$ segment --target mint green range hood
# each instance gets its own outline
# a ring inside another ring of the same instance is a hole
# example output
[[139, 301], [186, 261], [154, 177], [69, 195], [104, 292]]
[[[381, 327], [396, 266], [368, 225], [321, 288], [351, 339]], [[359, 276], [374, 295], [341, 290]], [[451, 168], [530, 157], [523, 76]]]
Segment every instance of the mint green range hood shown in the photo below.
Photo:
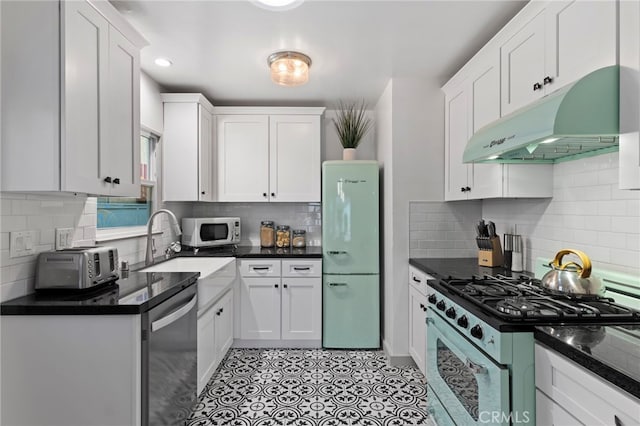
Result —
[[477, 131], [471, 138], [466, 147], [463, 156], [463, 163], [552, 163], [601, 154], [618, 150], [619, 120], [619, 65], [596, 70], [572, 84], [562, 88], [540, 99], [533, 103], [495, 121]]

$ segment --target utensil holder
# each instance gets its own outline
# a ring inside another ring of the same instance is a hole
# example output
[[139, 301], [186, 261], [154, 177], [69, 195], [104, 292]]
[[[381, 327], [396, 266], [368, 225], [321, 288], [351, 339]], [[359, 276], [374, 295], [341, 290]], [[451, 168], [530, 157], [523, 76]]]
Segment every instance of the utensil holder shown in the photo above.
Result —
[[478, 265], [483, 266], [492, 267], [503, 266], [503, 255], [500, 241], [500, 237], [485, 238], [476, 238], [479, 249], [478, 252]]

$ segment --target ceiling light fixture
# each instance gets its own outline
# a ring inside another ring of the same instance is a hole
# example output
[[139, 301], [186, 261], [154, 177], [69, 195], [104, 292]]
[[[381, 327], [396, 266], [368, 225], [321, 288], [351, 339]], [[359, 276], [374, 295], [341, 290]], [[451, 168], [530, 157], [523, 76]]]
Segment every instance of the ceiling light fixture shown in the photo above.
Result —
[[264, 9], [275, 11], [281, 11], [293, 9], [303, 3], [304, 0], [251, 0], [255, 5]]
[[274, 83], [285, 86], [296, 86], [304, 84], [308, 81], [309, 75], [309, 69], [311, 65], [311, 61], [310, 57], [299, 52], [291, 51], [281, 51], [269, 55], [268, 62], [271, 72], [271, 78]]
[[173, 64], [172, 63], [169, 59], [163, 58], [156, 58], [154, 62], [157, 66], [164, 67], [169, 67]]

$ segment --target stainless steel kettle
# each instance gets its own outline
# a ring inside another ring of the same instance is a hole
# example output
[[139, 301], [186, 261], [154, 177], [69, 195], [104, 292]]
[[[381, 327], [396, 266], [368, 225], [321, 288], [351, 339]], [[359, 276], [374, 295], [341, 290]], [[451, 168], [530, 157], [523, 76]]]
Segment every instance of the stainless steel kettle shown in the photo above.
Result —
[[[589, 257], [582, 251], [571, 249], [563, 249], [556, 254], [554, 259], [550, 264], [552, 270], [546, 273], [541, 280], [541, 286], [553, 292], [578, 296], [604, 296], [605, 288], [601, 283], [600, 279], [591, 275], [592, 266]], [[564, 256], [570, 254], [574, 254], [581, 260], [582, 266], [574, 262], [561, 263]]]

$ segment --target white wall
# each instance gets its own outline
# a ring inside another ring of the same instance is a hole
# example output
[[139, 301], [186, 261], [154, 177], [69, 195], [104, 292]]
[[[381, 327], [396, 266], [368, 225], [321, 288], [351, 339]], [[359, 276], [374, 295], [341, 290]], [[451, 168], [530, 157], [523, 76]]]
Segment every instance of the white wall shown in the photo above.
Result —
[[389, 83], [376, 105], [376, 120], [377, 154], [382, 167], [384, 258], [383, 285], [384, 310], [383, 315], [383, 345], [388, 354], [393, 357], [408, 357], [408, 292], [409, 218], [410, 200], [426, 200], [441, 201], [443, 197], [444, 179], [444, 96], [438, 86], [425, 80], [409, 78], [394, 78]]
[[536, 257], [552, 258], [560, 249], [573, 248], [584, 251], [593, 261], [595, 267], [640, 275], [640, 191], [618, 190], [619, 153], [613, 153], [554, 165], [554, 190], [552, 199], [538, 200], [484, 200], [483, 205], [483, 217], [496, 223], [498, 233], [517, 231], [524, 236], [526, 244], [525, 255], [526, 268], [530, 270]]
[[[334, 126], [333, 120], [336, 116], [336, 110], [326, 110], [323, 119], [322, 157], [323, 161], [328, 160], [341, 160], [343, 149]], [[369, 131], [361, 141], [356, 152], [356, 159], [361, 160], [376, 160], [377, 156], [376, 148], [375, 123], [373, 128]], [[367, 116], [375, 120], [375, 111], [367, 111]]]
[[163, 104], [160, 95], [161, 91], [161, 87], [145, 73], [141, 71], [140, 76], [140, 114], [141, 126], [157, 134], [162, 134], [163, 128]]

